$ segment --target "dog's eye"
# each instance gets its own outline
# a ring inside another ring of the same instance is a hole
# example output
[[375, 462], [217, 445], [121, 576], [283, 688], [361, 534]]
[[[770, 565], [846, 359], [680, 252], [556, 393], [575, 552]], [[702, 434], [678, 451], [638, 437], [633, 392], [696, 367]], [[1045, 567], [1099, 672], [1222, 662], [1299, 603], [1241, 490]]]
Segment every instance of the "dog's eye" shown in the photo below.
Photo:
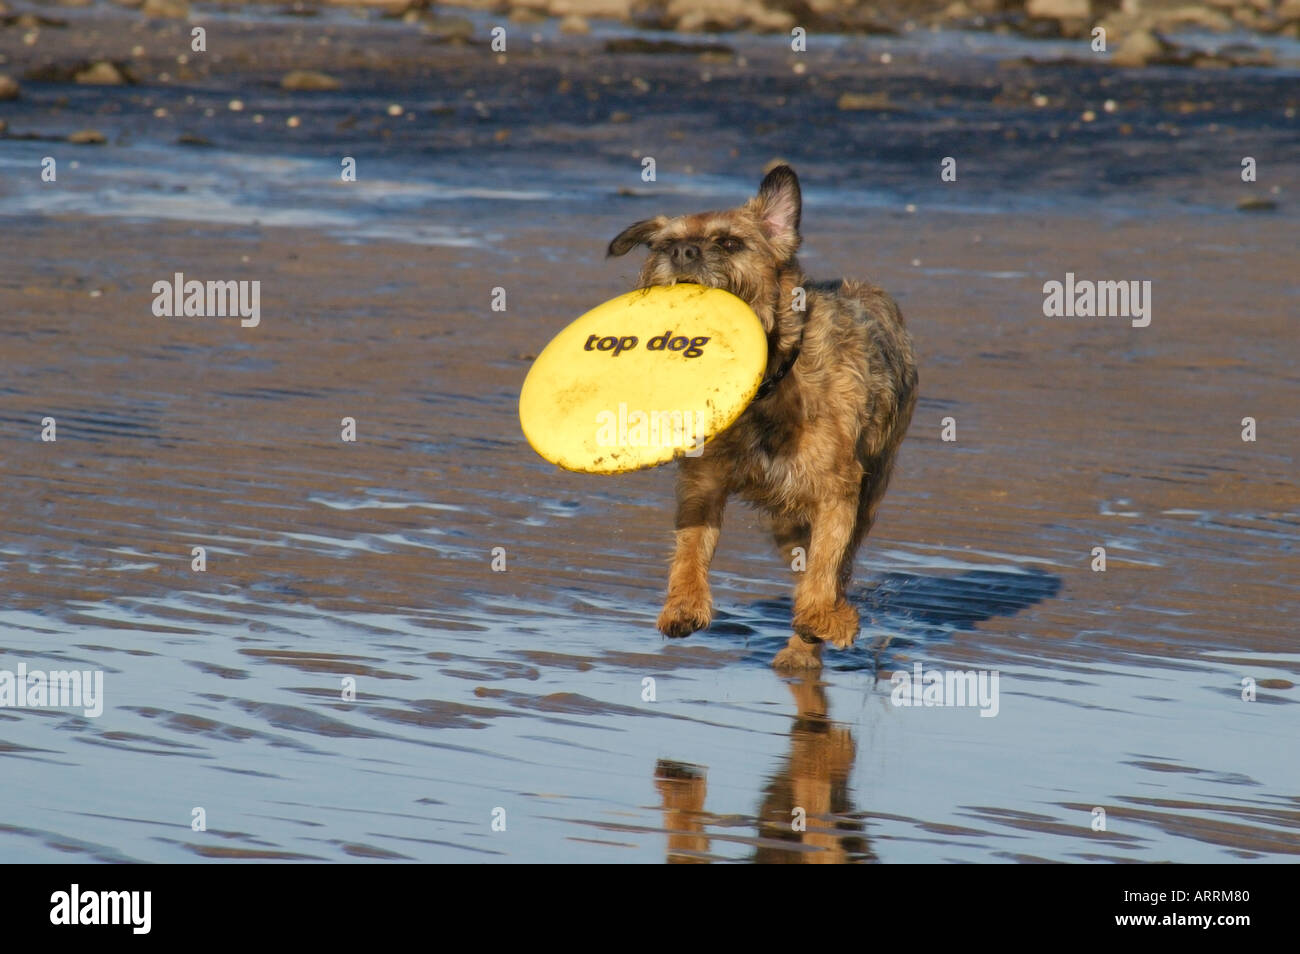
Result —
[[745, 248], [744, 242], [733, 236], [727, 236], [718, 240], [718, 244], [728, 253], [735, 253]]

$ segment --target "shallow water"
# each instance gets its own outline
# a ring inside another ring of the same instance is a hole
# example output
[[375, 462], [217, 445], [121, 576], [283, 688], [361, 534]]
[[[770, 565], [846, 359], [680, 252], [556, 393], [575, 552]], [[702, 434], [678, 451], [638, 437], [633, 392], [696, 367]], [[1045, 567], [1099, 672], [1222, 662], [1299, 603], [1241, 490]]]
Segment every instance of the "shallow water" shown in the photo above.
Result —
[[[530, 359], [569, 318], [628, 287], [636, 263], [602, 260], [605, 242], [629, 221], [659, 210], [735, 202], [753, 170], [720, 164], [667, 174], [661, 198], [614, 197], [615, 164], [546, 152], [538, 165], [483, 151], [417, 168], [396, 145], [348, 196], [309, 184], [333, 159], [250, 143], [197, 152], [146, 140], [77, 153], [83, 173], [50, 195], [6, 176], [0, 340], [0, 486], [2, 490], [0, 669], [102, 669], [105, 712], [0, 708], [0, 859], [8, 861], [274, 859], [472, 861], [1289, 861], [1300, 853], [1300, 762], [1297, 758], [1297, 533], [1294, 212], [1251, 218], [1230, 210], [1213, 170], [1194, 168], [1093, 205], [1087, 179], [1070, 179], [1063, 198], [1036, 172], [1015, 202], [975, 187], [947, 199], [894, 167], [843, 200], [810, 163], [804, 263], [813, 276], [871, 276], [899, 298], [921, 354], [921, 401], [892, 487], [857, 568], [863, 635], [811, 684], [778, 676], [769, 662], [789, 633], [788, 575], [751, 511], [730, 509], [713, 575], [717, 621], [708, 632], [668, 642], [653, 630], [671, 539], [672, 468], [607, 479], [559, 472], [534, 456], [519, 432], [515, 400]], [[1083, 277], [1149, 278], [1155, 290], [1153, 324], [1043, 318], [1041, 286], [1070, 270]], [[173, 275], [263, 281], [262, 324], [152, 317], [152, 283]], [[890, 676], [924, 669], [998, 671], [998, 710], [894, 706]], [[0, 167], [20, 169], [49, 143], [0, 141]], [[1237, 133], [1253, 146], [1291, 137], [1263, 123]], [[23, 122], [47, 124], [36, 87]], [[58, 441], [39, 440], [42, 417], [57, 418]], [[357, 443], [340, 441], [342, 417], [357, 419]], [[489, 310], [493, 287], [508, 289], [508, 311]], [[1259, 420], [1257, 442], [1239, 439], [1245, 415]], [[191, 547], [207, 548], [207, 572], [191, 571]], [[1107, 572], [1091, 571], [1093, 547], [1107, 548]], [[628, 152], [639, 134], [605, 131]], [[950, 415], [958, 440], [939, 439]]]

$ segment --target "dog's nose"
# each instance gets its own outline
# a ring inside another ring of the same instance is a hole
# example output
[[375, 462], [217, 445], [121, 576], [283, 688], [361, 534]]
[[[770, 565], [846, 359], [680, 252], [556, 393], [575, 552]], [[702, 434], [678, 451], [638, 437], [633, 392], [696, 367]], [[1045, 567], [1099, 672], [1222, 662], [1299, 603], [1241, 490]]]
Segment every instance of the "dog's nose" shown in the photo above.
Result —
[[679, 267], [694, 263], [700, 256], [700, 247], [696, 244], [679, 240], [672, 246], [670, 252], [670, 260], [672, 264]]

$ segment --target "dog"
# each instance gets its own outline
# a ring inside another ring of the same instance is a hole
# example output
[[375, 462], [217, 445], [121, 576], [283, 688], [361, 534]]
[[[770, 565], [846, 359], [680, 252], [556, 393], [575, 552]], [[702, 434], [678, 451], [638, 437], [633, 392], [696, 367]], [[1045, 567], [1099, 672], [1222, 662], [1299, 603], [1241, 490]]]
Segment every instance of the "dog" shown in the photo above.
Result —
[[607, 254], [619, 257], [642, 245], [650, 250], [637, 282], [640, 288], [686, 282], [723, 289], [745, 300], [760, 319], [768, 338], [768, 366], [755, 398], [733, 425], [706, 442], [698, 455], [679, 457], [675, 545], [667, 592], [657, 628], [668, 637], [684, 637], [709, 625], [713, 614], [707, 573], [718, 541], [727, 496], [736, 494], [770, 516], [775, 544], [795, 568], [806, 563], [795, 584], [792, 637], [773, 662], [778, 669], [819, 669], [823, 642], [847, 650], [860, 632], [859, 614], [846, 598], [856, 553], [873, 523], [915, 406], [918, 377], [912, 343], [896, 303], [876, 285], [858, 281], [811, 283], [798, 264], [802, 202], [799, 180], [791, 167], [780, 163], [768, 172], [754, 197], [736, 209], [672, 217], [660, 216], [634, 223], [611, 241]]

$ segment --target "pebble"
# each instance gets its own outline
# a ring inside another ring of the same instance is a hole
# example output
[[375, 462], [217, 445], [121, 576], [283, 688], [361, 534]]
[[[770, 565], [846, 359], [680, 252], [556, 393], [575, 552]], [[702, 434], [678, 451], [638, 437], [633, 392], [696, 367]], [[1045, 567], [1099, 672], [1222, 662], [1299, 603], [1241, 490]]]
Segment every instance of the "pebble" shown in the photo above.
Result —
[[110, 61], [101, 60], [74, 74], [74, 81], [79, 84], [92, 85], [124, 85], [127, 81], [126, 77], [118, 67]]
[[286, 90], [305, 91], [332, 91], [341, 89], [342, 84], [335, 78], [322, 72], [311, 70], [295, 70], [285, 74], [281, 81], [281, 87]]
[[1249, 196], [1241, 199], [1237, 204], [1237, 211], [1272, 211], [1277, 209], [1278, 205], [1275, 201], [1267, 198], [1254, 196]]

